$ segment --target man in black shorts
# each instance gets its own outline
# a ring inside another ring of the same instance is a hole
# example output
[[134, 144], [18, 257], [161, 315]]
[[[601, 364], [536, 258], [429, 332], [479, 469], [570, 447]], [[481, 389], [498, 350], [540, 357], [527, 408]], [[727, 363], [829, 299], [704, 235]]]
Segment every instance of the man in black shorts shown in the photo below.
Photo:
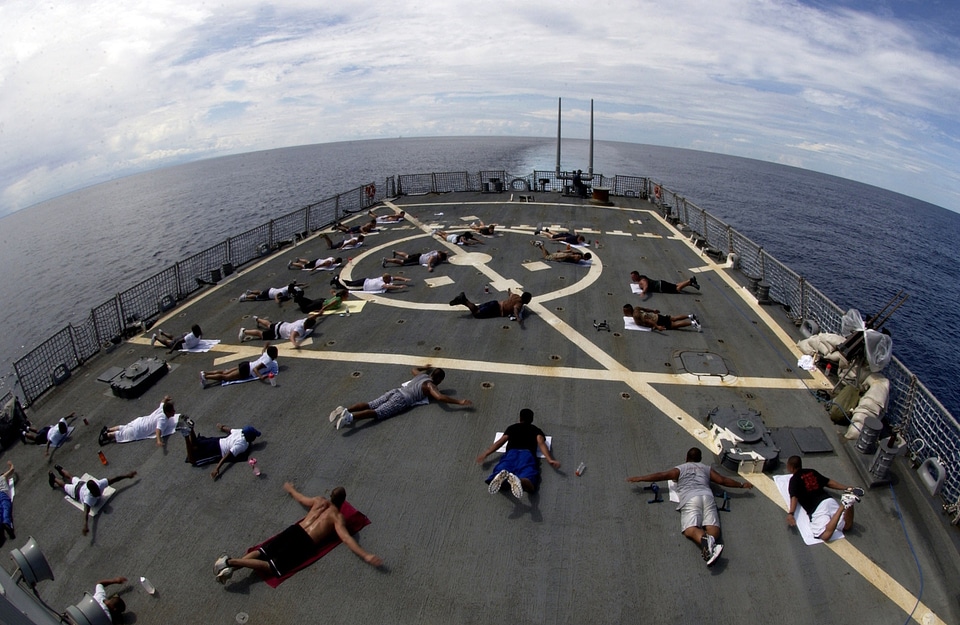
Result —
[[702, 332], [702, 327], [698, 319], [695, 314], [670, 316], [661, 314], [659, 310], [640, 307], [635, 307], [626, 303], [623, 307], [623, 313], [625, 317], [632, 317], [635, 322], [640, 326], [649, 328], [660, 331], [680, 328], [689, 326], [693, 326], [698, 332]]
[[657, 293], [674, 294], [679, 293], [685, 288], [689, 286], [699, 290], [700, 288], [695, 276], [693, 276], [687, 280], [678, 283], [674, 283], [663, 280], [653, 280], [644, 275], [640, 274], [636, 271], [632, 271], [630, 275], [632, 282], [639, 285], [641, 298], [644, 300], [648, 299], [652, 293]]
[[532, 300], [532, 296], [528, 291], [521, 294], [510, 293], [508, 298], [502, 301], [492, 300], [479, 305], [473, 303], [468, 300], [463, 291], [458, 296], [449, 302], [450, 306], [464, 305], [471, 311], [473, 318], [482, 319], [505, 317], [515, 320], [523, 327], [523, 308]]
[[241, 558], [231, 558], [224, 553], [215, 561], [215, 574], [218, 582], [225, 584], [236, 568], [249, 568], [263, 575], [282, 577], [313, 557], [321, 544], [336, 535], [352, 551], [367, 563], [378, 568], [384, 563], [381, 558], [362, 549], [349, 532], [340, 509], [346, 498], [345, 488], [338, 486], [332, 490], [330, 500], [319, 496], [308, 497], [297, 491], [291, 482], [286, 482], [282, 488], [299, 503], [309, 509], [305, 517], [265, 543], [260, 548], [249, 551]]

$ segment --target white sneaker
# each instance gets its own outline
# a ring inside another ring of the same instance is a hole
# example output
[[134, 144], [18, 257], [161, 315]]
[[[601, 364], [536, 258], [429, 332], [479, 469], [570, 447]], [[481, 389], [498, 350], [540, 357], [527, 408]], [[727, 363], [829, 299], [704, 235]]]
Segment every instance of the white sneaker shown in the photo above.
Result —
[[157, 339], [157, 333], [153, 333], [151, 337], [150, 343], [151, 347], [155, 346]]
[[723, 544], [715, 544], [709, 556], [706, 560], [707, 566], [710, 566], [716, 561], [723, 549]]
[[852, 492], [847, 492], [849, 493], [844, 493], [841, 497], [841, 502], [844, 508], [847, 509], [851, 508], [852, 506], [860, 501], [860, 497]]
[[345, 408], [342, 413], [339, 417], [336, 422], [336, 429], [339, 430], [343, 426], [348, 426], [352, 425], [354, 420], [352, 414], [348, 411]]
[[338, 419], [342, 414], [342, 413], [346, 411], [345, 407], [341, 406], [337, 406], [329, 415], [329, 421], [332, 423]]
[[245, 341], [245, 328], [241, 327], [239, 331], [238, 338], [238, 339], [241, 343]]
[[511, 488], [511, 492], [515, 498], [520, 499], [523, 495], [523, 491], [521, 482], [519, 478], [515, 475], [511, 473], [508, 473], [507, 480]]
[[203, 371], [201, 371], [199, 375], [200, 376], [201, 386], [203, 388], [205, 388], [207, 381], [206, 379]]
[[490, 494], [494, 494], [498, 493], [503, 483], [507, 478], [510, 474], [507, 470], [502, 470], [493, 478], [489, 484], [488, 490]]
[[216, 578], [219, 583], [224, 584], [232, 575], [234, 569], [226, 564], [229, 558], [227, 554], [222, 554], [215, 562], [214, 569]]

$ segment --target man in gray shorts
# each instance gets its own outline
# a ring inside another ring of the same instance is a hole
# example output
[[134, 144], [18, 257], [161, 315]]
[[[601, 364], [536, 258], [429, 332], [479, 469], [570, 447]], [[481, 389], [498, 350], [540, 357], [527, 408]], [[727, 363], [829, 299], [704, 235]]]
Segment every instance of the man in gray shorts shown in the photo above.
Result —
[[414, 377], [399, 388], [392, 389], [376, 399], [369, 402], [358, 403], [346, 408], [339, 406], [330, 413], [329, 420], [336, 423], [336, 430], [345, 425], [352, 425], [356, 419], [372, 419], [383, 420], [401, 413], [430, 397], [439, 402], [467, 406], [471, 405], [470, 400], [459, 400], [441, 393], [437, 387], [445, 377], [445, 372], [441, 369], [428, 366], [414, 367], [412, 371]]
[[701, 462], [702, 454], [699, 448], [694, 447], [688, 450], [685, 463], [666, 471], [646, 475], [626, 478], [628, 482], [656, 482], [670, 480], [675, 481], [679, 500], [678, 509], [681, 513], [681, 530], [683, 535], [701, 547], [702, 555], [708, 566], [712, 565], [723, 549], [723, 544], [717, 542], [720, 537], [720, 526], [715, 497], [710, 486], [711, 482], [727, 487], [753, 489], [753, 484], [728, 478], [718, 473], [711, 467]]

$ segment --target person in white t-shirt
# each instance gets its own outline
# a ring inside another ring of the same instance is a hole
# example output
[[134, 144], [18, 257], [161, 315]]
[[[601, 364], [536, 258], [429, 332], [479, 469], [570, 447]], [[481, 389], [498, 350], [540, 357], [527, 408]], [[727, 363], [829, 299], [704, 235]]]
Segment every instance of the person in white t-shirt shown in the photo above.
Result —
[[[238, 337], [241, 342], [256, 339], [271, 341], [276, 340], [289, 340], [295, 349], [299, 348], [304, 339], [311, 334], [316, 323], [316, 319], [313, 315], [291, 322], [272, 322], [266, 317], [253, 317], [258, 328], [248, 329], [241, 327]], [[336, 305], [331, 304], [329, 308], [337, 308], [341, 304], [337, 301]]]
[[335, 276], [331, 281], [331, 285], [338, 289], [347, 290], [360, 290], [377, 293], [383, 291], [393, 291], [406, 289], [408, 284], [411, 280], [401, 276], [394, 276], [385, 273], [380, 276], [350, 280], [341, 280], [339, 275]]
[[123, 614], [126, 608], [125, 603], [119, 595], [115, 594], [108, 597], [106, 593], [106, 586], [117, 584], [123, 584], [127, 582], [127, 578], [122, 576], [114, 578], [101, 580], [97, 582], [93, 595], [93, 599], [99, 604], [111, 621], [111, 623], [118, 624], [123, 622]]
[[56, 477], [53, 472], [48, 472], [48, 480], [52, 489], [63, 489], [67, 496], [81, 503], [83, 507], [83, 520], [82, 535], [88, 535], [88, 518], [90, 509], [99, 503], [106, 487], [124, 479], [130, 479], [138, 475], [135, 471], [104, 479], [93, 478], [84, 482], [81, 478], [74, 476], [59, 465], [55, 465], [56, 471], [60, 474], [60, 478]]
[[155, 436], [157, 446], [163, 446], [163, 431], [168, 419], [175, 419], [179, 418], [171, 398], [168, 394], [159, 405], [151, 414], [139, 417], [126, 424], [109, 427], [104, 427], [100, 434], [99, 442], [101, 446], [113, 442], [122, 443], [146, 439], [151, 435]]
[[271, 374], [275, 376], [280, 372], [276, 361], [278, 354], [277, 347], [268, 343], [264, 348], [261, 356], [258, 360], [251, 362], [242, 362], [237, 366], [229, 369], [201, 371], [200, 376], [202, 388], [206, 388], [207, 382], [247, 380], [255, 375], [261, 382], [267, 380]]
[[199, 325], [194, 324], [190, 332], [178, 338], [166, 332], [162, 329], [158, 329], [157, 333], [154, 333], [151, 338], [151, 346], [155, 346], [157, 342], [169, 349], [169, 354], [181, 349], [190, 350], [199, 346], [202, 335], [202, 331]]
[[214, 437], [198, 436], [195, 431], [193, 422], [188, 420], [189, 430], [184, 433], [187, 453], [187, 461], [196, 466], [201, 466], [215, 461], [219, 461], [210, 476], [215, 480], [220, 477], [222, 465], [227, 462], [233, 462], [241, 458], [249, 449], [250, 444], [262, 434], [252, 426], [248, 425], [240, 429], [232, 429], [220, 423], [216, 425], [218, 431], [225, 433], [228, 436]]

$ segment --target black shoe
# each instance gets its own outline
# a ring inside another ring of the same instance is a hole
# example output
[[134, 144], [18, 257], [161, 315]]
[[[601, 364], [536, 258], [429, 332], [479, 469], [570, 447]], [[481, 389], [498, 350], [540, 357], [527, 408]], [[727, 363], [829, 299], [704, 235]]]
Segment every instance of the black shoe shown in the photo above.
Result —
[[462, 292], [448, 303], [451, 306], [465, 305], [468, 302], [464, 292]]
[[63, 478], [65, 478], [62, 465], [56, 464], [54, 467], [58, 474]]
[[49, 484], [52, 489], [56, 489], [57, 487], [56, 482], [56, 478], [53, 472], [48, 472], [48, 480]]
[[98, 441], [100, 446], [104, 446], [109, 444], [110, 440], [108, 434], [108, 429], [105, 425], [100, 432]]
[[330, 281], [330, 285], [335, 287], [339, 286], [339, 274], [338, 272]]
[[10, 539], [16, 539], [16, 535], [12, 524], [3, 524], [3, 528]]
[[700, 287], [697, 280], [695, 276], [690, 277], [690, 286], [700, 291]]

